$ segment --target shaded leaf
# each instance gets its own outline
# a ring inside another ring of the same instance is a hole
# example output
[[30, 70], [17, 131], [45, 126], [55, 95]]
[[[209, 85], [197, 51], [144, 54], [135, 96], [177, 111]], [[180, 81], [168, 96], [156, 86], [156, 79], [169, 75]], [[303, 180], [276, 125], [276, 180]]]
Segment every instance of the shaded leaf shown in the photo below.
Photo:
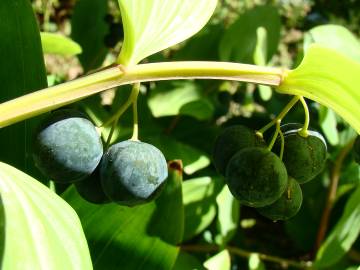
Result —
[[138, 63], [143, 59], [155, 53], [179, 43], [197, 33], [207, 22], [214, 11], [217, 4], [217, 0], [200, 0], [196, 1], [190, 0], [174, 0], [170, 1], [164, 0], [149, 0], [145, 1], [123, 0], [118, 0], [121, 12], [125, 37], [123, 46], [117, 62], [124, 65], [133, 65]]
[[[303, 96], [322, 104], [332, 109], [353, 127], [360, 134], [360, 102], [360, 91], [357, 90], [360, 83], [360, 63], [353, 60], [336, 51], [314, 43], [307, 51], [301, 64], [296, 69], [289, 71], [285, 74], [284, 79], [277, 89], [280, 93]], [[341, 97], [341, 101], [339, 103], [339, 97]]]
[[41, 40], [42, 46], [44, 53], [59, 54], [65, 56], [72, 56], [78, 54], [82, 52], [80, 45], [75, 42], [67, 37], [60, 34], [50, 33], [46, 32], [42, 32], [41, 35]]
[[190, 270], [203, 270], [205, 269], [197, 258], [185, 252], [181, 251], [178, 256], [174, 266], [172, 270], [185, 270], [183, 269]]
[[162, 193], [158, 199], [149, 203], [131, 208], [114, 204], [109, 204], [100, 206], [89, 203], [85, 201], [79, 196], [74, 188], [69, 189], [63, 196], [73, 207], [77, 212], [83, 225], [84, 231], [88, 240], [94, 266], [95, 269], [119, 269], [119, 266], [124, 269], [152, 269], [156, 270], [167, 269], [171, 269], [176, 260], [178, 252], [177, 244], [181, 241], [183, 230], [183, 212], [181, 188], [182, 173], [180, 162], [171, 162], [169, 166], [169, 177]]
[[258, 6], [242, 14], [228, 29], [221, 40], [219, 50], [221, 60], [228, 61], [252, 63], [253, 61], [253, 55], [257, 41], [257, 29], [260, 27], [265, 27], [267, 34], [267, 55], [266, 62], [270, 59], [277, 50], [278, 45], [280, 38], [281, 23], [277, 8], [273, 6]]
[[330, 266], [336, 263], [348, 252], [360, 233], [360, 187], [359, 185], [348, 200], [346, 204], [344, 212], [342, 216], [336, 225], [320, 248], [317, 254], [315, 262], [315, 267], [322, 268]]
[[[45, 69], [39, 31], [32, 8], [31, 3], [27, 0], [4, 0], [0, 2], [0, 35], [2, 38], [0, 44], [0, 79], [1, 83], [0, 94], [0, 102], [4, 102], [47, 86]], [[28, 121], [16, 124], [6, 128], [0, 129], [0, 160], [10, 164], [28, 173], [32, 173], [37, 170], [32, 164], [32, 160], [29, 147], [31, 144], [31, 132], [38, 122], [35, 118]]]
[[40, 269], [46, 270], [53, 269], [92, 269], [91, 261], [87, 243], [78, 218], [75, 212], [67, 203], [46, 187], [34, 179], [20, 171], [4, 163], [0, 163], [0, 192], [5, 213], [5, 243], [4, 256], [1, 269], [7, 270]]
[[105, 45], [104, 39], [108, 32], [109, 28], [105, 21], [105, 17], [108, 11], [108, 0], [78, 0], [75, 5], [71, 21], [72, 31], [70, 37], [82, 47], [82, 52], [78, 57], [83, 67], [85, 72], [99, 67], [104, 60], [108, 50]]

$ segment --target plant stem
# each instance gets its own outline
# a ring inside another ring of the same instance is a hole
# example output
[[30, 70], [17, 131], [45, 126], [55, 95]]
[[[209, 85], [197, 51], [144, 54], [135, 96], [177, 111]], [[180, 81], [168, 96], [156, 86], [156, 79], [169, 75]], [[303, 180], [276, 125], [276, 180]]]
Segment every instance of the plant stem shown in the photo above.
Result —
[[284, 149], [284, 144], [285, 146], [283, 131], [282, 133], [281, 129], [279, 129], [279, 133], [281, 141], [281, 147], [279, 157], [281, 161], [283, 159]]
[[258, 135], [262, 137], [264, 135], [261, 135], [265, 132], [279, 121], [281, 122], [281, 121], [291, 109], [299, 100], [300, 98], [300, 96], [294, 96], [290, 101], [280, 113], [279, 115], [278, 115], [270, 122], [265, 126], [259, 130], [257, 132]]
[[271, 151], [275, 143], [278, 136], [280, 130], [280, 126], [281, 120], [277, 120], [276, 125], [276, 129], [274, 133], [271, 141], [267, 149], [270, 151]]
[[126, 68], [120, 65], [111, 67], [83, 77], [78, 79], [32, 93], [12, 100], [4, 103], [0, 104], [0, 128], [4, 127], [40, 114], [74, 102], [108, 89], [122, 85], [131, 84], [138, 82], [181, 79], [213, 79], [243, 81], [276, 86], [280, 85], [285, 71], [283, 69], [225, 62], [166, 62], [164, 63], [158, 63], [144, 64], [127, 67]]
[[[301, 269], [308, 269], [312, 266], [312, 262], [300, 261], [301, 262], [286, 259], [274, 256], [264, 254], [255, 252], [250, 252], [236, 247], [230, 246], [226, 246], [225, 249], [226, 249], [231, 253], [238, 256], [246, 258], [248, 258], [253, 254], [258, 254], [260, 259], [271, 262], [279, 264], [284, 268], [286, 268], [290, 266]], [[220, 247], [215, 245], [183, 245], [185, 246], [181, 246], [181, 249], [185, 251], [198, 252], [216, 252], [220, 250]]]
[[137, 103], [137, 99], [140, 88], [140, 83], [136, 83], [134, 86], [134, 88], [137, 93], [136, 97], [133, 101], [133, 133], [131, 139], [131, 140], [138, 141], [138, 116]]
[[305, 119], [304, 124], [302, 128], [299, 132], [299, 135], [303, 137], [307, 137], [308, 135], [308, 131], [310, 120], [310, 116], [308, 107], [304, 98], [301, 95], [300, 100], [302, 104], [304, 109]]
[[316, 239], [314, 251], [314, 256], [315, 256], [323, 241], [328, 227], [329, 220], [330, 214], [334, 204], [336, 198], [336, 194], [342, 166], [345, 158], [350, 152], [352, 150], [355, 139], [353, 139], [343, 148], [337, 157], [331, 173], [331, 181], [328, 189], [328, 193], [324, 210], [321, 219]]

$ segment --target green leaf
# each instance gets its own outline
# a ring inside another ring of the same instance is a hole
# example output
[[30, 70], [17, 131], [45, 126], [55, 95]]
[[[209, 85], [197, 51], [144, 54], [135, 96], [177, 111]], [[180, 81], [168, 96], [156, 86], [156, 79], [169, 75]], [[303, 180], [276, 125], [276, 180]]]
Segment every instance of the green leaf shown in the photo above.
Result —
[[87, 243], [78, 218], [75, 212], [67, 203], [46, 187], [34, 179], [20, 171], [4, 163], [0, 163], [0, 192], [5, 213], [5, 247], [3, 260], [1, 269], [7, 270], [40, 269], [46, 270], [53, 269], [92, 269], [91, 261]]
[[220, 43], [219, 50], [221, 60], [225, 61], [229, 61], [251, 63], [253, 62], [253, 55], [257, 41], [257, 29], [260, 27], [265, 27], [267, 34], [267, 57], [266, 62], [271, 59], [274, 53], [276, 53], [280, 38], [280, 33], [281, 25], [279, 13], [277, 8], [273, 6], [257, 6], [241, 15], [229, 28], [225, 33]]
[[78, 56], [85, 72], [98, 68], [103, 62], [108, 51], [108, 48], [104, 45], [104, 40], [109, 30], [109, 26], [105, 23], [105, 17], [108, 12], [108, 0], [78, 0], [75, 5], [71, 21], [72, 30], [71, 34], [71, 38], [79, 44], [82, 48], [82, 53]]
[[201, 92], [199, 87], [195, 83], [187, 81], [175, 81], [177, 82], [163, 83], [159, 83], [157, 88], [152, 90], [150, 96], [148, 100], [148, 104], [154, 116], [157, 117], [179, 115], [181, 107], [190, 102], [198, 100], [201, 98]]
[[[267, 63], [267, 29], [261, 26], [257, 28], [256, 32], [257, 38], [256, 46], [254, 52], [254, 62], [256, 65], [260, 65], [265, 66]], [[270, 99], [272, 95], [272, 91], [270, 87], [265, 85], [259, 85], [258, 87], [260, 92], [260, 97], [265, 101], [271, 100]]]
[[261, 260], [259, 256], [260, 255], [256, 253], [252, 253], [254, 254], [251, 254], [248, 261], [249, 269], [250, 270], [266, 270], [265, 265]]
[[155, 53], [179, 43], [192, 36], [203, 28], [213, 13], [217, 4], [217, 0], [174, 0], [170, 1], [164, 0], [149, 0], [145, 1], [123, 0], [118, 0], [121, 12], [125, 38], [118, 60], [119, 63], [127, 66], [137, 64], [143, 59]]
[[84, 231], [88, 240], [94, 266], [95, 269], [104, 269], [108, 270], [121, 268], [128, 270], [134, 269], [165, 270], [172, 268], [176, 260], [179, 249], [176, 245], [180, 243], [182, 238], [184, 221], [182, 201], [181, 183], [182, 179], [182, 168], [180, 162], [175, 161], [169, 163], [169, 177], [162, 193], [158, 199], [146, 204], [134, 207], [121, 206], [116, 204], [96, 205], [86, 202], [79, 196], [74, 188], [69, 189], [63, 196], [73, 207], [77, 212], [83, 225]]
[[319, 109], [319, 112], [320, 116], [319, 123], [324, 134], [327, 139], [331, 145], [337, 145], [339, 142], [339, 136], [337, 128], [337, 121], [335, 113], [330, 109], [323, 106]]
[[184, 236], [184, 240], [187, 240], [198, 234], [208, 227], [214, 219], [216, 214], [216, 196], [220, 190], [219, 191], [218, 179], [213, 179], [209, 177], [202, 177], [188, 180], [183, 183], [183, 198], [185, 217]]
[[57, 54], [59, 54], [65, 56], [72, 56], [77, 54], [81, 54], [82, 50], [79, 44], [68, 38], [67, 37], [60, 34], [50, 33], [46, 32], [42, 32], [41, 35], [41, 40], [42, 46], [44, 53]]
[[360, 185], [357, 188], [347, 201], [344, 212], [342, 216], [336, 225], [320, 248], [317, 254], [315, 262], [315, 266], [319, 268], [327, 267], [332, 265], [339, 261], [350, 249], [353, 244], [356, 240], [359, 235], [360, 231]]
[[179, 159], [183, 161], [184, 167], [184, 172], [190, 175], [196, 172], [201, 169], [205, 168], [210, 165], [210, 159], [208, 155], [202, 151], [198, 149], [186, 144], [176, 140], [172, 137], [158, 134], [157, 136], [148, 138], [148, 141], [154, 145], [161, 150], [167, 159], [168, 160]]
[[[38, 26], [29, 0], [2, 0], [0, 3], [0, 35], [2, 38], [0, 44], [0, 79], [1, 83], [0, 94], [0, 103], [29, 93], [47, 86], [46, 78], [46, 74]], [[36, 170], [32, 164], [32, 160], [29, 147], [32, 140], [31, 132], [38, 122], [35, 118], [30, 120], [0, 130], [0, 160], [10, 164], [28, 173], [32, 173]]]
[[360, 102], [360, 91], [357, 89], [360, 84], [360, 63], [353, 60], [336, 51], [314, 43], [307, 51], [303, 60], [299, 67], [286, 73], [282, 82], [277, 89], [280, 93], [303, 96], [318, 102], [332, 109], [353, 127], [360, 134]]
[[345, 55], [350, 58], [359, 62], [360, 60], [360, 43], [356, 37], [348, 30], [344, 27], [339, 25], [333, 25], [323, 25], [312, 28], [309, 32], [305, 34], [304, 43], [305, 50], [313, 43], [320, 44], [326, 47], [331, 48]]
[[217, 226], [220, 232], [219, 239], [216, 239], [219, 245], [225, 245], [233, 237], [235, 233], [239, 223], [240, 209], [240, 204], [233, 196], [230, 192], [226, 184], [216, 198], [217, 205], [218, 209], [217, 222]]
[[222, 251], [210, 258], [204, 262], [204, 266], [209, 270], [230, 270], [231, 268], [231, 260], [229, 252], [226, 250], [224, 250]]
[[174, 266], [172, 270], [185, 270], [183, 269], [190, 270], [203, 270], [205, 269], [202, 265], [200, 261], [195, 257], [185, 252], [181, 251], [180, 251]]

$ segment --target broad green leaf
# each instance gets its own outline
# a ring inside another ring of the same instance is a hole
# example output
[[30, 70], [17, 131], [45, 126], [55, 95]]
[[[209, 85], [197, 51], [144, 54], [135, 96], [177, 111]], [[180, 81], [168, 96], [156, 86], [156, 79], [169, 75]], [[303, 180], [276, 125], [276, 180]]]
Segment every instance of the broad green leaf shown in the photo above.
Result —
[[332, 109], [353, 127], [360, 134], [360, 102], [360, 92], [358, 88], [360, 84], [360, 63], [357, 62], [332, 49], [319, 45], [313, 44], [307, 51], [301, 64], [297, 68], [286, 73], [282, 82], [278, 88], [278, 92], [287, 94], [304, 96], [328, 107]]
[[71, 28], [72, 26], [71, 38], [79, 44], [82, 48], [82, 52], [78, 57], [85, 71], [86, 72], [98, 68], [104, 60], [108, 50], [104, 43], [105, 36], [108, 34], [109, 28], [105, 21], [105, 17], [108, 12], [108, 0], [78, 0], [76, 2], [71, 20]]
[[151, 91], [150, 96], [148, 100], [148, 104], [151, 110], [152, 114], [156, 117], [179, 115], [181, 107], [190, 102], [198, 100], [201, 98], [201, 92], [199, 87], [195, 83], [187, 81], [176, 81], [178, 82], [163, 83], [159, 83], [157, 88]]
[[326, 47], [331, 48], [339, 52], [344, 54], [348, 57], [359, 62], [360, 60], [360, 42], [349, 30], [342, 26], [338, 25], [333, 25], [323, 25], [312, 28], [309, 32], [305, 34], [304, 43], [305, 50], [313, 43], [320, 44]]
[[217, 222], [217, 226], [220, 233], [219, 238], [220, 239], [216, 239], [219, 245], [225, 245], [232, 238], [235, 233], [239, 223], [240, 207], [239, 203], [233, 196], [230, 192], [226, 184], [216, 198], [217, 205], [218, 209]]
[[327, 139], [331, 145], [337, 145], [339, 142], [339, 136], [337, 128], [337, 121], [335, 113], [330, 109], [323, 106], [319, 109], [320, 118], [319, 121], [322, 131]]
[[[2, 0], [0, 3], [0, 35], [2, 38], [0, 44], [0, 79], [1, 83], [0, 92], [0, 103], [29, 93], [47, 86], [45, 69], [38, 26], [29, 0]], [[28, 173], [32, 173], [36, 170], [32, 164], [32, 160], [29, 147], [31, 144], [32, 133], [33, 127], [37, 125], [37, 120], [32, 119], [26, 122], [22, 122], [0, 130], [0, 160], [16, 167]]]
[[191, 116], [195, 118], [200, 121], [209, 119], [213, 116], [214, 110], [215, 110], [213, 105], [209, 100], [205, 99], [199, 99], [201, 100], [196, 100], [188, 103], [181, 107], [180, 110], [180, 114], [182, 115], [186, 115]]
[[94, 266], [95, 269], [105, 270], [120, 269], [118, 268], [129, 270], [133, 269], [166, 270], [170, 270], [173, 266], [176, 260], [179, 249], [177, 245], [182, 241], [183, 227], [184, 222], [181, 187], [182, 175], [181, 162], [170, 162], [169, 167], [169, 177], [159, 198], [149, 203], [134, 207], [121, 206], [116, 204], [96, 205], [86, 202], [79, 196], [74, 188], [69, 189], [63, 196], [77, 212], [82, 223], [86, 237], [88, 240]]
[[209, 270], [230, 270], [231, 268], [231, 258], [229, 252], [226, 250], [224, 250], [213, 256], [204, 262], [204, 266]]
[[248, 262], [249, 270], [266, 270], [265, 265], [261, 260], [258, 254], [257, 253], [253, 253], [249, 258]]
[[356, 240], [359, 235], [360, 231], [360, 185], [357, 188], [347, 201], [344, 212], [342, 216], [327, 238], [320, 248], [317, 254], [315, 262], [315, 266], [319, 268], [329, 267], [339, 261], [350, 249], [353, 244]]
[[181, 251], [180, 251], [174, 266], [172, 270], [203, 270], [205, 269], [202, 265], [200, 261], [195, 257], [185, 252]]
[[68, 269], [92, 269], [90, 255], [86, 240], [78, 217], [75, 212], [67, 203], [41, 183], [20, 171], [4, 163], [0, 163], [0, 192], [5, 213], [5, 244], [4, 255], [1, 267], [4, 270], [13, 270], [34, 269], [45, 270]]
[[197, 33], [207, 23], [214, 11], [217, 4], [217, 0], [174, 0], [170, 1], [166, 0], [118, 0], [121, 12], [125, 38], [118, 60], [119, 63], [127, 66], [137, 64], [143, 59], [155, 53], [170, 47], [181, 42]]
[[[267, 63], [267, 29], [261, 26], [257, 28], [256, 33], [257, 40], [256, 45], [254, 52], [254, 62], [256, 65], [260, 65], [265, 66]], [[258, 88], [260, 92], [260, 96], [262, 100], [267, 101], [271, 98], [272, 94], [272, 91], [270, 87], [265, 85], [259, 85]]]
[[202, 151], [195, 148], [191, 146], [176, 140], [172, 137], [158, 134], [156, 137], [149, 137], [148, 141], [154, 145], [162, 151], [167, 159], [168, 160], [179, 159], [183, 161], [184, 167], [184, 172], [190, 175], [201, 169], [205, 168], [210, 165], [210, 159], [208, 155]]
[[213, 179], [209, 177], [202, 177], [188, 180], [183, 183], [183, 198], [185, 217], [184, 236], [184, 240], [190, 239], [201, 232], [210, 225], [210, 223], [214, 220], [216, 213], [216, 196], [220, 190], [219, 191], [218, 179]]
[[45, 53], [55, 54], [59, 54], [65, 56], [72, 56], [78, 54], [82, 52], [80, 45], [63, 35], [54, 33], [42, 32], [41, 35], [41, 41], [44, 54]]
[[280, 38], [280, 34], [281, 24], [278, 9], [274, 6], [258, 6], [242, 14], [226, 31], [220, 43], [219, 50], [221, 60], [228, 61], [252, 63], [253, 61], [253, 55], [257, 41], [257, 29], [260, 27], [265, 27], [267, 34], [267, 57], [266, 62], [271, 59], [274, 53], [276, 53]]

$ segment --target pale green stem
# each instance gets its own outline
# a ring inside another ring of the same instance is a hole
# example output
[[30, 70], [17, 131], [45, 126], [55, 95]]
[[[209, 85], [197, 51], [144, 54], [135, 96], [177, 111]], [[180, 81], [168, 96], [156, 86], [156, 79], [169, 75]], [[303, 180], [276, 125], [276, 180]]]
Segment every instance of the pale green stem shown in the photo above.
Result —
[[297, 102], [299, 101], [300, 97], [298, 96], [294, 96], [290, 101], [280, 113], [279, 115], [278, 115], [270, 122], [265, 126], [259, 130], [257, 132], [258, 135], [262, 137], [264, 132], [265, 132], [274, 125], [280, 120], [280, 122]]
[[268, 150], [271, 151], [275, 143], [278, 136], [280, 130], [280, 126], [281, 120], [277, 120], [276, 125], [276, 129], [274, 133], [271, 141], [268, 147]]
[[[138, 126], [138, 118], [137, 101], [137, 97], [133, 102], [133, 132], [131, 140], [136, 141], [138, 141], [138, 135], [139, 131]], [[134, 86], [134, 88], [137, 88], [137, 92], [139, 92], [140, 87], [140, 83], [136, 83]]]
[[114, 66], [72, 81], [35, 92], [12, 100], [4, 103], [0, 104], [0, 128], [4, 127], [40, 114], [55, 109], [82, 99], [105, 90], [123, 85], [139, 82], [164, 80], [185, 79], [211, 79], [230, 80], [250, 82], [268, 85], [279, 86], [282, 80], [285, 70], [278, 68], [263, 67], [259, 66], [224, 62], [171, 62], [167, 63], [158, 63], [144, 64], [127, 67], [120, 66]]
[[[105, 149], [109, 146], [114, 131], [118, 123], [118, 121], [121, 116], [130, 106], [131, 104], [135, 104], [137, 100], [137, 97], [140, 89], [140, 85], [141, 84], [138, 83], [134, 84], [131, 92], [129, 97], [124, 104], [120, 107], [116, 113], [105, 122], [102, 125], [102, 127], [112, 124], [112, 126], [105, 145]], [[136, 118], [137, 120], [137, 115]]]
[[299, 132], [299, 135], [303, 137], [307, 137], [308, 135], [308, 131], [310, 120], [310, 116], [308, 107], [304, 98], [301, 95], [300, 100], [302, 104], [304, 109], [305, 119], [304, 124], [302, 128]]
[[283, 131], [282, 133], [281, 129], [279, 129], [279, 133], [281, 142], [280, 154], [279, 155], [280, 160], [284, 159], [283, 158], [284, 150], [284, 144], [285, 146]]

